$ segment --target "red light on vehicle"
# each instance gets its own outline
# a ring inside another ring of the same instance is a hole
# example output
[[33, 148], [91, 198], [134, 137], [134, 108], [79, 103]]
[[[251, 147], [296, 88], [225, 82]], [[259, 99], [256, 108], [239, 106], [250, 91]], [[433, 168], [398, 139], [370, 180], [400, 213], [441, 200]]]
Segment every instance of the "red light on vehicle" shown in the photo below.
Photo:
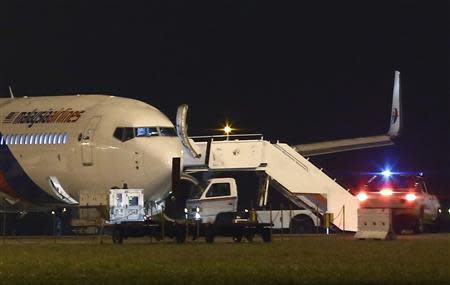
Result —
[[366, 193], [364, 192], [359, 192], [361, 193], [357, 194], [357, 197], [360, 202], [362, 202], [368, 199], [368, 197]]
[[406, 200], [410, 202], [414, 201], [418, 198], [417, 197], [414, 193], [408, 193], [405, 197]]
[[380, 192], [381, 195], [384, 196], [391, 196], [393, 193], [392, 189], [388, 188], [383, 188]]

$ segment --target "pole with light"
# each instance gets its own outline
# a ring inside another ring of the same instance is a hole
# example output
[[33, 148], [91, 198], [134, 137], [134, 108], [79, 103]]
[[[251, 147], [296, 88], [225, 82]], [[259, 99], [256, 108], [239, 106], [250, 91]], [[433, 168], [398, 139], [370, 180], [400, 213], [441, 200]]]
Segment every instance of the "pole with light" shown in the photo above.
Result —
[[226, 135], [226, 139], [229, 140], [229, 134], [230, 134], [232, 130], [231, 126], [230, 126], [227, 124], [223, 129], [223, 130]]

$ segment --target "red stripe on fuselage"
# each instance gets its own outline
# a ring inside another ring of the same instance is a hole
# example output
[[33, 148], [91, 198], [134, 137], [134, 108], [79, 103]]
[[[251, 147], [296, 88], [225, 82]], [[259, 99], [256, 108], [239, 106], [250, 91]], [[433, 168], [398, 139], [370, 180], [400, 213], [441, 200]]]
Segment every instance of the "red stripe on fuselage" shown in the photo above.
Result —
[[20, 199], [20, 198], [13, 190], [7, 182], [6, 177], [5, 179], [4, 173], [0, 171], [0, 192], [2, 192], [13, 198]]

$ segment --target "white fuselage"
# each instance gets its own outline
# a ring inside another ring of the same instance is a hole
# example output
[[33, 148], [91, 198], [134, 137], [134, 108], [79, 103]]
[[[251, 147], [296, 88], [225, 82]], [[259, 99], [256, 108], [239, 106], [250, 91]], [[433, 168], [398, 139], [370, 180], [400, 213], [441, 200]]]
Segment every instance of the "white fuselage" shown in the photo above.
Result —
[[[38, 97], [28, 98], [0, 99], [0, 191], [10, 197], [21, 201], [42, 204], [60, 203], [49, 183], [49, 177], [56, 177], [66, 192], [77, 201], [82, 192], [108, 193], [111, 187], [123, 187], [124, 182], [131, 188], [143, 188], [145, 200], [159, 200], [167, 194], [171, 187], [172, 158], [182, 157], [182, 146], [175, 133], [173, 124], [165, 115], [155, 108], [145, 103], [136, 100], [102, 95]], [[146, 136], [136, 136], [137, 128], [144, 130], [151, 129], [156, 131]], [[130, 130], [136, 137], [120, 140], [125, 136], [129, 136]]]

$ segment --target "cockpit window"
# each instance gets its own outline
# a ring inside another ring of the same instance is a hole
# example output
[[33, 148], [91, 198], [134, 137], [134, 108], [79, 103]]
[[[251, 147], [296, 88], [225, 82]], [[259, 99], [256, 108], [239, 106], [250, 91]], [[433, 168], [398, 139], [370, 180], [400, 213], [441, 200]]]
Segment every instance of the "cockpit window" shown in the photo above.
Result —
[[161, 136], [170, 136], [172, 137], [177, 136], [176, 132], [174, 128], [166, 127], [161, 127], [159, 128], [160, 130]]
[[170, 127], [138, 127], [134, 128], [128, 127], [117, 127], [114, 132], [113, 135], [115, 138], [123, 142], [130, 140], [136, 137], [152, 137], [157, 136], [176, 137], [177, 135], [175, 129]]
[[159, 134], [159, 133], [156, 127], [140, 127], [136, 128], [136, 137], [145, 137], [158, 136]]
[[116, 128], [114, 133], [113, 136], [119, 140], [123, 142], [124, 142], [133, 138], [134, 138], [134, 128], [123, 127], [119, 127], [117, 128]]

